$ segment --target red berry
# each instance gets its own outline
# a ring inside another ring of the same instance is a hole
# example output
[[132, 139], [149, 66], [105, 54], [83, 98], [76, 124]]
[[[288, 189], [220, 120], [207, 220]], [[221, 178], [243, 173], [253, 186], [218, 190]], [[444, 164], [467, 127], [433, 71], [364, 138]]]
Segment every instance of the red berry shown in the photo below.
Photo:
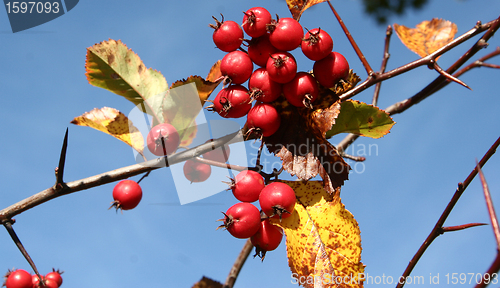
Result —
[[57, 280], [49, 279], [45, 279], [44, 282], [45, 288], [58, 288], [59, 286], [57, 282], [55, 281]]
[[[204, 159], [206, 159], [214, 161], [226, 163], [228, 159], [230, 154], [230, 149], [228, 145], [224, 145], [222, 146], [217, 148], [210, 151], [203, 154], [202, 155]], [[207, 141], [204, 143], [213, 142], [213, 139], [211, 139]]]
[[239, 118], [245, 116], [251, 108], [251, 98], [248, 89], [240, 85], [230, 85], [230, 86], [221, 90], [217, 95], [214, 100], [214, 105], [211, 107], [213, 111], [215, 111], [221, 116], [225, 118]]
[[298, 21], [292, 18], [280, 18], [277, 23], [274, 23], [274, 25], [269, 26], [270, 34], [270, 41], [273, 46], [280, 50], [285, 51], [290, 51], [295, 49], [301, 45], [302, 39], [304, 36], [303, 28]]
[[251, 37], [257, 37], [261, 36], [267, 32], [267, 25], [271, 23], [272, 18], [271, 15], [267, 9], [260, 7], [254, 7], [244, 12], [243, 22], [242, 26], [245, 32]]
[[210, 165], [193, 160], [190, 159], [185, 162], [183, 167], [183, 171], [185, 176], [191, 183], [196, 182], [202, 182], [207, 180], [211, 174], [211, 167]]
[[4, 285], [7, 288], [32, 288], [33, 283], [32, 281], [32, 277], [30, 273], [22, 269], [19, 269], [8, 273], [6, 276], [7, 277], [5, 282]]
[[233, 21], [224, 21], [220, 22], [214, 17], [217, 25], [210, 24], [209, 26], [215, 29], [213, 36], [213, 40], [216, 46], [221, 50], [225, 52], [229, 52], [233, 51], [237, 49], [241, 46], [244, 36], [243, 31], [239, 25], [239, 24]]
[[53, 269], [53, 272], [50, 272], [45, 275], [45, 279], [50, 279], [55, 281], [59, 287], [60, 285], [61, 287], [63, 280], [61, 276], [62, 272], [57, 271]]
[[[32, 282], [33, 288], [37, 288], [41, 287], [40, 284], [40, 278], [35, 274], [33, 274], [32, 277]], [[44, 280], [45, 279], [43, 275], [41, 275], [42, 280]]]
[[315, 78], [310, 74], [306, 72], [298, 72], [293, 80], [283, 85], [283, 93], [288, 102], [293, 105], [297, 107], [307, 107], [312, 109], [312, 104], [317, 98], [319, 94], [319, 89]]
[[308, 31], [305, 36], [301, 44], [301, 49], [305, 56], [314, 61], [320, 60], [324, 58], [329, 55], [333, 48], [333, 41], [329, 34], [325, 31], [320, 29], [321, 28], [317, 28]]
[[249, 112], [247, 118], [247, 125], [249, 129], [254, 129], [257, 133], [261, 134], [265, 137], [268, 137], [272, 135], [279, 129], [281, 122], [280, 116], [277, 111], [272, 105], [265, 103], [257, 103]]
[[224, 224], [219, 227], [225, 227], [228, 231], [233, 237], [242, 239], [251, 237], [259, 230], [261, 219], [259, 210], [253, 205], [249, 203], [242, 202], [234, 205], [228, 209], [226, 213], [222, 213], [225, 215], [225, 219], [220, 219], [220, 221], [224, 221]]
[[265, 255], [267, 251], [271, 251], [276, 249], [280, 244], [282, 240], [283, 236], [283, 229], [277, 226], [270, 223], [269, 219], [265, 219], [265, 220], [261, 222], [261, 225], [258, 231], [251, 238], [251, 242], [256, 248], [256, 254], [263, 260]]
[[294, 190], [286, 184], [279, 182], [273, 182], [265, 187], [261, 192], [259, 199], [259, 203], [262, 210], [266, 215], [272, 218], [278, 218], [280, 219], [289, 217], [293, 212], [295, 206], [296, 198]]
[[260, 101], [268, 103], [275, 101], [282, 93], [282, 84], [281, 84], [270, 79], [269, 74], [265, 68], [260, 68], [255, 70], [250, 78], [248, 87], [251, 94], [251, 97]]
[[225, 55], [222, 60], [220, 66], [221, 74], [230, 78], [232, 84], [241, 84], [247, 81], [251, 75], [253, 70], [253, 63], [248, 54], [244, 52], [240, 51], [233, 51]]
[[231, 186], [232, 192], [236, 199], [243, 202], [254, 202], [258, 200], [261, 191], [265, 186], [263, 177], [258, 173], [254, 171], [250, 170], [244, 170], [236, 175]]
[[178, 133], [174, 126], [170, 124], [166, 123], [162, 123], [157, 125], [150, 130], [147, 137], [147, 145], [150, 152], [157, 156], [163, 156], [172, 154], [176, 151], [180, 143], [180, 138]]
[[266, 66], [269, 55], [278, 52], [277, 48], [273, 46], [269, 40], [269, 34], [267, 33], [257, 38], [253, 38], [249, 43], [248, 48], [248, 52], [249, 56], [254, 63], [259, 66], [264, 67]]
[[314, 76], [319, 83], [323, 86], [327, 88], [334, 87], [336, 83], [342, 79], [346, 79], [349, 74], [349, 65], [347, 61], [344, 56], [337, 52], [331, 52], [328, 56], [320, 60], [315, 62], [313, 66], [313, 70]]
[[266, 69], [269, 74], [269, 76], [273, 81], [284, 84], [290, 81], [294, 78], [297, 71], [297, 64], [295, 59], [291, 53], [285, 52], [276, 52], [278, 53], [271, 54], [268, 60], [266, 65]]
[[113, 197], [115, 201], [113, 202], [111, 207], [115, 207], [116, 209], [129, 210], [135, 208], [140, 202], [142, 198], [142, 190], [139, 184], [132, 180], [121, 180], [114, 188], [113, 191]]

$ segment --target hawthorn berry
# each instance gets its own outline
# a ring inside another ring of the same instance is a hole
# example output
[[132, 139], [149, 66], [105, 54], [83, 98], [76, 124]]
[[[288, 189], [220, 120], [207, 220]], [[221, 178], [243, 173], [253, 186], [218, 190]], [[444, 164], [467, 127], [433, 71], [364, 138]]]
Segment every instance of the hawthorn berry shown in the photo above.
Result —
[[279, 129], [281, 122], [280, 116], [277, 111], [272, 105], [265, 103], [258, 103], [250, 110], [247, 116], [247, 125], [251, 132], [255, 132], [264, 136], [264, 137], [268, 137], [272, 135]]
[[267, 33], [259, 37], [251, 39], [248, 44], [248, 54], [252, 61], [257, 65], [262, 67], [266, 66], [269, 55], [278, 52], [277, 48], [273, 46], [269, 40], [269, 34]]
[[229, 78], [232, 84], [241, 84], [247, 81], [251, 75], [253, 70], [253, 63], [250, 57], [247, 53], [240, 51], [233, 51], [225, 55], [221, 61], [220, 68], [220, 72], [225, 76]]
[[175, 152], [180, 144], [180, 138], [178, 133], [174, 126], [168, 123], [163, 123], [155, 126], [150, 130], [147, 136], [147, 146], [150, 152], [157, 156], [162, 156], [169, 155]]
[[269, 219], [265, 219], [265, 220], [261, 222], [261, 225], [258, 231], [250, 238], [252, 243], [256, 248], [256, 253], [253, 257], [258, 256], [263, 260], [267, 251], [271, 251], [276, 249], [280, 244], [282, 240], [283, 236], [283, 229], [277, 226], [270, 223]]
[[337, 52], [331, 52], [328, 56], [320, 60], [315, 62], [313, 66], [313, 70], [314, 76], [319, 83], [323, 86], [327, 88], [334, 87], [336, 83], [342, 79], [344, 80], [348, 77], [349, 73], [349, 65], [347, 61], [343, 55]]
[[252, 98], [258, 100], [262, 102], [269, 103], [274, 101], [281, 95], [282, 91], [282, 84], [279, 83], [272, 80], [271, 79], [267, 70], [263, 68], [259, 68], [253, 72], [249, 80], [248, 86]]
[[63, 281], [61, 274], [64, 273], [58, 270], [53, 269], [53, 271], [48, 273], [45, 275], [45, 279], [50, 279], [54, 280], [57, 284], [59, 286], [61, 286]]
[[140, 202], [142, 198], [142, 190], [139, 184], [132, 180], [127, 179], [121, 181], [115, 185], [112, 195], [113, 195], [114, 201], [109, 209], [115, 207], [117, 211], [120, 209], [125, 210], [129, 210], [135, 208]]
[[288, 102], [294, 106], [299, 107], [306, 107], [312, 109], [312, 104], [317, 98], [319, 94], [319, 89], [315, 78], [310, 74], [306, 72], [298, 72], [293, 80], [283, 85], [283, 93]]
[[[33, 288], [36, 288], [41, 287], [40, 284], [40, 277], [39, 279], [38, 275], [34, 274], [32, 276], [32, 282]], [[40, 275], [42, 280], [43, 280], [46, 278], [42, 275]]]
[[308, 31], [302, 41], [301, 45], [301, 49], [304, 55], [311, 60], [316, 61], [320, 60], [324, 58], [329, 55], [333, 48], [333, 41], [330, 35], [325, 31], [318, 28]]
[[215, 29], [215, 30], [212, 36], [215, 44], [219, 49], [225, 52], [230, 52], [235, 50], [239, 48], [243, 41], [244, 36], [243, 31], [239, 25], [239, 24], [233, 21], [224, 21], [223, 16], [222, 17], [222, 22], [218, 21], [214, 16], [213, 18], [216, 22], [216, 24], [210, 24], [209, 26]]
[[295, 59], [291, 53], [285, 52], [278, 52], [270, 55], [266, 64], [266, 69], [269, 74], [269, 76], [273, 81], [284, 84], [290, 81], [295, 77], [297, 70], [297, 64]]
[[189, 180], [191, 183], [196, 182], [203, 182], [207, 180], [210, 176], [211, 174], [211, 166], [207, 164], [203, 163], [190, 159], [184, 163], [183, 170], [185, 176], [187, 180]]
[[243, 86], [239, 85], [230, 85], [230, 86], [221, 90], [217, 95], [214, 100], [214, 104], [208, 108], [216, 112], [221, 116], [225, 118], [239, 118], [245, 116], [252, 107], [251, 102], [251, 98], [248, 89]]
[[[57, 280], [49, 279], [45, 279], [44, 282], [45, 288], [58, 288], [59, 286], [57, 282], [55, 281]], [[38, 287], [43, 287], [39, 284], [40, 286]]]
[[249, 203], [244, 202], [240, 202], [232, 206], [224, 213], [225, 218], [218, 220], [223, 222], [223, 224], [217, 228], [225, 227], [233, 237], [241, 239], [248, 238], [254, 235], [259, 229], [261, 220], [260, 211], [253, 205]]
[[[230, 153], [230, 149], [228, 145], [224, 145], [222, 146], [214, 149], [210, 151], [203, 154], [202, 155], [204, 159], [225, 163], [229, 158]], [[213, 142], [213, 139], [209, 139], [204, 143]]]
[[304, 35], [303, 29], [300, 23], [296, 20], [292, 18], [281, 18], [267, 27], [270, 32], [270, 40], [271, 44], [279, 50], [286, 51], [290, 51], [295, 49], [301, 45], [302, 39]]
[[267, 25], [271, 23], [272, 19], [271, 15], [268, 10], [262, 7], [253, 7], [244, 12], [243, 22], [242, 26], [244, 31], [251, 37], [259, 37], [267, 33]]
[[259, 203], [262, 210], [266, 215], [272, 218], [278, 218], [280, 219], [289, 217], [293, 212], [295, 206], [296, 200], [295, 192], [291, 187], [284, 183], [280, 182], [273, 182], [265, 187], [261, 192], [259, 199]]
[[6, 277], [6, 279], [3, 285], [7, 288], [32, 288], [33, 283], [31, 274], [25, 270], [21, 269], [18, 269], [14, 271], [9, 271], [5, 277]]
[[254, 202], [258, 200], [261, 191], [265, 186], [264, 180], [262, 176], [257, 172], [250, 170], [244, 170], [237, 174], [231, 184], [231, 188], [232, 192], [236, 199], [243, 202]]

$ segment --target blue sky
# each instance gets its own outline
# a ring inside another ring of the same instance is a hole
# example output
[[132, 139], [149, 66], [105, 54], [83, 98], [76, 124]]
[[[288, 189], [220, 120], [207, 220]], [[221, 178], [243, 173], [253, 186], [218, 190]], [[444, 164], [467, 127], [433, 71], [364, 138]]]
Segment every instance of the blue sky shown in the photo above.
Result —
[[[169, 83], [193, 75], [205, 76], [213, 63], [224, 56], [212, 43], [211, 16], [223, 13], [227, 20], [241, 21], [242, 11], [255, 6], [265, 6], [273, 15], [290, 16], [285, 1], [82, 1], [71, 12], [46, 24], [15, 34], [11, 32], [6, 12], [0, 12], [0, 68], [2, 105], [0, 109], [2, 163], [0, 170], [0, 206], [6, 207], [53, 185], [56, 166], [65, 129], [69, 126], [69, 142], [65, 180], [72, 181], [136, 163], [131, 148], [109, 136], [86, 127], [78, 127], [68, 123], [75, 117], [96, 107], [110, 106], [128, 114], [134, 106], [120, 96], [88, 84], [84, 74], [86, 48], [108, 39], [119, 39], [140, 56], [146, 66], [161, 71]], [[145, 194], [137, 209], [120, 214], [107, 209], [112, 199], [113, 183], [55, 199], [17, 216], [15, 229], [42, 273], [48, 273], [53, 267], [65, 270], [63, 287], [190, 287], [204, 275], [223, 282], [244, 242], [233, 238], [225, 231], [215, 230], [222, 212], [236, 202], [230, 192], [223, 192], [189, 205], [180, 205], [170, 169], [160, 169], [140, 183]], [[342, 201], [360, 224], [363, 249], [362, 260], [369, 275], [398, 277], [430, 231], [457, 187], [499, 135], [497, 113], [500, 102], [498, 91], [498, 71], [480, 67], [460, 78], [472, 87], [472, 92], [454, 83], [402, 114], [393, 117], [397, 123], [389, 134], [381, 139], [359, 139], [348, 152], [368, 157], [366, 163], [356, 165], [342, 191]], [[488, 226], [441, 235], [430, 247], [413, 272], [414, 276], [424, 276], [427, 285], [430, 274], [440, 276], [440, 286], [446, 286], [446, 273], [483, 273], [495, 258], [495, 244], [492, 229]], [[431, 1], [424, 9], [393, 18], [391, 22], [413, 27], [424, 19], [441, 18], [457, 23], [459, 35], [471, 29], [478, 20], [486, 22], [499, 16], [500, 1]], [[380, 67], [386, 26], [377, 25], [362, 12], [361, 0], [332, 1], [373, 68]], [[284, 244], [267, 255], [265, 261], [249, 258], [236, 283], [236, 287], [293, 287]], [[345, 55], [354, 71], [363, 79], [367, 77], [361, 64], [326, 4], [320, 4], [305, 12], [300, 22], [307, 28], [322, 27], [334, 38], [334, 50]], [[383, 83], [379, 106], [383, 108], [413, 95], [436, 77], [436, 72], [422, 67]], [[473, 222], [489, 222], [479, 180], [474, 180], [445, 224], [458, 225]], [[0, 271], [14, 267], [30, 269], [6, 232], [0, 234]], [[388, 69], [395, 68], [418, 58], [393, 35], [391, 43]], [[500, 157], [493, 157], [483, 170], [496, 203], [500, 208]], [[438, 59], [441, 66], [446, 69], [473, 44], [473, 39]], [[310, 70], [313, 64], [295, 51], [300, 70]], [[490, 40], [490, 47], [478, 54], [477, 58], [500, 46], [497, 35]], [[372, 87], [354, 99], [370, 102], [373, 92]], [[248, 143], [248, 153], [255, 153], [255, 144]], [[331, 140], [334, 145], [343, 139], [341, 134]], [[207, 119], [221, 119], [207, 112]], [[497, 57], [492, 63], [500, 64]]]

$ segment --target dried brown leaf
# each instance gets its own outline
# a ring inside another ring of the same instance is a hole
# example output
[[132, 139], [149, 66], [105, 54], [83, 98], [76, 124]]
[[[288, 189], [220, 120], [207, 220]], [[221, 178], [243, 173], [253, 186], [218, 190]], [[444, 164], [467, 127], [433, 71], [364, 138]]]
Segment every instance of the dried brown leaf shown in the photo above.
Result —
[[201, 280], [193, 285], [192, 288], [222, 288], [223, 286], [220, 282], [213, 280], [204, 276], [203, 276]]
[[394, 28], [398, 36], [405, 46], [422, 57], [424, 57], [434, 52], [452, 41], [457, 31], [457, 27], [455, 23], [442, 19], [434, 18], [430, 21], [424, 21], [420, 23], [414, 28], [409, 28], [402, 25], [394, 24]]
[[305, 10], [316, 4], [323, 3], [321, 2], [325, 2], [328, 0], [288, 0], [286, 1], [293, 18], [298, 21]]

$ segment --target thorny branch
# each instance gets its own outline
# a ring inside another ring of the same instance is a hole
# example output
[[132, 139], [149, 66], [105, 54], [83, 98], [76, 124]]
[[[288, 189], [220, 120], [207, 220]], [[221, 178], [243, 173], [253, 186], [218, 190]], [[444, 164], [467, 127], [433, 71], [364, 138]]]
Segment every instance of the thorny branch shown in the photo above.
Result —
[[[407, 267], [403, 273], [400, 279], [406, 279], [411, 273], [411, 272], [423, 254], [433, 241], [435, 239], [442, 234], [443, 230], [443, 225], [449, 215], [463, 193], [468, 186], [472, 181], [477, 174], [479, 170], [475, 167], [465, 180], [463, 183], [459, 183], [455, 193], [430, 233], [416, 253], [410, 261]], [[486, 153], [481, 160], [478, 165], [479, 167], [483, 167], [486, 163], [496, 151], [496, 150], [500, 144], [500, 136]], [[400, 288], [404, 286], [404, 283], [399, 283], [395, 288]]]

